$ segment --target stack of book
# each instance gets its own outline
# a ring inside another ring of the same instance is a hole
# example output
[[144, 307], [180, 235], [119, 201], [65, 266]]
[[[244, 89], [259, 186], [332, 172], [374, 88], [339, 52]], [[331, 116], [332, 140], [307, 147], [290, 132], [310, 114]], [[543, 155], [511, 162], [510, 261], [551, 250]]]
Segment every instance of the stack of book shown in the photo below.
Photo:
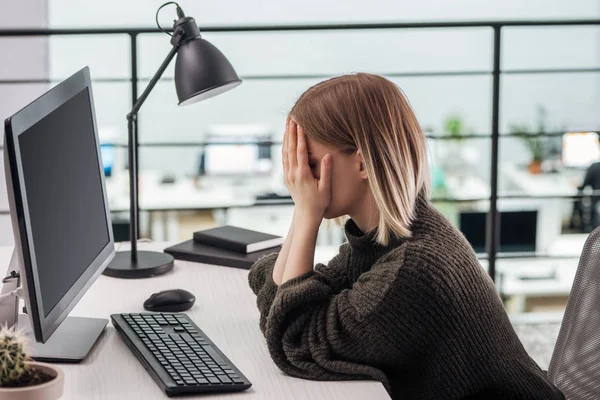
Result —
[[248, 269], [259, 259], [268, 254], [279, 251], [284, 239], [281, 237], [228, 225], [201, 231], [195, 232], [193, 239], [165, 249], [164, 252], [170, 254], [176, 259], [201, 263], [220, 265], [244, 269]]

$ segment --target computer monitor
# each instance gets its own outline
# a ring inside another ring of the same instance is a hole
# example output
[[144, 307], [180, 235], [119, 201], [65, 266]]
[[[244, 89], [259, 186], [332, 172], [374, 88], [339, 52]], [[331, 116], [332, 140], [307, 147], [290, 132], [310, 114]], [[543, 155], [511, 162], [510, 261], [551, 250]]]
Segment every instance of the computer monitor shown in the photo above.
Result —
[[[5, 121], [4, 154], [5, 170], [15, 247], [9, 270], [19, 272], [28, 316], [18, 316], [19, 327], [30, 330], [37, 343], [32, 343], [31, 353], [35, 359], [49, 361], [81, 361], [96, 341], [107, 323], [106, 319], [66, 317], [114, 256], [114, 246], [96, 123], [89, 69], [86, 67], [56, 86]], [[12, 316], [4, 314], [5, 321]]]
[[[535, 210], [524, 210], [520, 211], [504, 211], [500, 212], [500, 229], [499, 247], [498, 251], [504, 253], [523, 252], [527, 253], [536, 251], [537, 229], [537, 216], [538, 212]], [[486, 226], [487, 216], [487, 212], [462, 212], [460, 215], [460, 229], [472, 246], [475, 252], [479, 254], [486, 252], [486, 235], [487, 231]]]
[[112, 175], [112, 171], [115, 163], [115, 146], [110, 144], [101, 144], [100, 149], [101, 147], [101, 157], [103, 165], [103, 169], [105, 177], [109, 177]]
[[200, 159], [200, 164], [198, 174], [209, 176], [233, 176], [248, 175], [252, 176], [270, 173], [272, 168], [270, 137], [266, 136], [209, 136], [206, 141], [203, 152]]
[[589, 167], [594, 162], [600, 161], [600, 147], [598, 134], [595, 132], [568, 132], [563, 135], [562, 144], [562, 163], [565, 167], [574, 168], [580, 168], [584, 169]]

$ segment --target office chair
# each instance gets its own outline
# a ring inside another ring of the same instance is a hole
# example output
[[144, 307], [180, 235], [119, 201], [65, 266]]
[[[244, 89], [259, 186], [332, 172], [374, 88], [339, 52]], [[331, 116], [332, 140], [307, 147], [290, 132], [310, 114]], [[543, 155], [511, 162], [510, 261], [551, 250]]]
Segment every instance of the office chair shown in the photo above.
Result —
[[600, 226], [590, 234], [583, 249], [574, 281], [570, 294], [558, 337], [549, 368], [548, 375], [552, 382], [563, 392], [567, 399], [600, 399]]

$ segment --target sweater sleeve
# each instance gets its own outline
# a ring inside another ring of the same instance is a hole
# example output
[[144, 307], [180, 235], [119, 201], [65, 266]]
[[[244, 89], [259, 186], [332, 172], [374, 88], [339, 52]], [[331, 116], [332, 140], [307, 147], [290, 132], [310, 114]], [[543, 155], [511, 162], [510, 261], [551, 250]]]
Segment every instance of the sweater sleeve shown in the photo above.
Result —
[[266, 327], [265, 335], [271, 356], [280, 369], [290, 375], [312, 380], [357, 380], [372, 379], [381, 381], [389, 392], [390, 386], [384, 371], [385, 367], [411, 361], [422, 356], [419, 352], [419, 346], [398, 346], [391, 338], [403, 336], [409, 344], [424, 340], [417, 322], [420, 311], [412, 306], [412, 302], [402, 301], [403, 284], [396, 283], [411, 281], [397, 276], [406, 273], [401, 267], [403, 252], [393, 261], [375, 264], [369, 272], [363, 273], [352, 287], [335, 293], [321, 274], [313, 271], [288, 281], [280, 286], [273, 301]]
[[[274, 282], [272, 276], [274, 267], [279, 253], [273, 253], [262, 258], [255, 263], [250, 270], [248, 278], [250, 287], [257, 296], [257, 304], [260, 314], [260, 328], [264, 335], [269, 312], [278, 289], [278, 285]], [[320, 276], [322, 281], [335, 292], [339, 292], [346, 285], [348, 280], [346, 271], [347, 259], [349, 251], [348, 244], [346, 243], [340, 246], [338, 254], [326, 265], [319, 263], [315, 265], [314, 272]]]

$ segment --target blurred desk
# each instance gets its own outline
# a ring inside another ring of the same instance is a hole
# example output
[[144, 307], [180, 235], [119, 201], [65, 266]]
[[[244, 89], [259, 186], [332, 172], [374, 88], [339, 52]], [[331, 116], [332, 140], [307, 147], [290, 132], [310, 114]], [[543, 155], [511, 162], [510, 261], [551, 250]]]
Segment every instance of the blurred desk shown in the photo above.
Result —
[[559, 198], [562, 196], [571, 196], [576, 195], [578, 191], [577, 187], [582, 181], [584, 172], [580, 170], [567, 169], [554, 173], [531, 174], [526, 167], [513, 164], [501, 164], [501, 194], [523, 196], [523, 198], [507, 199], [500, 199], [500, 208], [504, 210], [525, 210], [530, 209], [538, 211], [537, 220], [537, 251], [546, 254], [551, 252], [553, 244], [561, 235], [564, 222], [570, 220], [572, 213], [572, 200]]
[[[215, 184], [214, 180], [201, 183], [200, 187], [196, 186], [194, 180], [189, 178], [181, 178], [173, 183], [162, 183], [157, 175], [147, 174], [140, 179], [139, 190], [139, 203], [140, 211], [149, 211], [150, 219], [149, 223], [155, 240], [167, 240], [176, 241], [178, 228], [177, 211], [224, 210], [240, 207], [251, 207], [264, 204], [277, 204], [282, 202], [272, 201], [256, 201], [256, 195], [270, 190], [271, 177], [248, 178], [240, 184], [228, 185], [226, 178], [222, 184]], [[114, 212], [128, 212], [130, 203], [128, 182], [122, 179], [116, 180], [106, 179], [106, 183], [110, 210]]]
[[489, 183], [474, 175], [460, 178], [451, 175], [446, 178], [446, 186], [448, 189], [448, 193], [451, 198], [460, 200], [477, 199], [488, 199], [491, 195], [490, 187]]
[[[509, 313], [522, 313], [526, 311], [528, 300], [544, 298], [550, 303], [564, 303], [570, 293], [582, 251], [588, 234], [569, 234], [567, 235], [560, 235], [552, 243], [547, 253], [538, 258], [527, 258], [499, 259], [496, 266], [497, 272], [497, 283], [499, 291], [507, 300], [506, 308]], [[487, 261], [482, 259], [482, 265], [487, 269]]]
[[[222, 208], [250, 206], [256, 204], [256, 195], [261, 192], [267, 190], [268, 186], [265, 180], [249, 180], [245, 183], [240, 185], [220, 185], [196, 187], [193, 179], [181, 178], [173, 183], [162, 183], [157, 179], [147, 179], [139, 183], [139, 205], [141, 210], [149, 211], [190, 210], [217, 209]], [[111, 211], [129, 211], [129, 200], [128, 186], [123, 187], [122, 182], [113, 182], [107, 179], [107, 189]]]
[[522, 167], [512, 164], [503, 164], [501, 168], [501, 178], [504, 179], [507, 186], [507, 191], [511, 191], [512, 186], [518, 191], [530, 196], [569, 196], [577, 194], [577, 188], [582, 182], [584, 177], [585, 171], [579, 170], [567, 169], [554, 173], [543, 173], [535, 175], [530, 173], [526, 167]]

